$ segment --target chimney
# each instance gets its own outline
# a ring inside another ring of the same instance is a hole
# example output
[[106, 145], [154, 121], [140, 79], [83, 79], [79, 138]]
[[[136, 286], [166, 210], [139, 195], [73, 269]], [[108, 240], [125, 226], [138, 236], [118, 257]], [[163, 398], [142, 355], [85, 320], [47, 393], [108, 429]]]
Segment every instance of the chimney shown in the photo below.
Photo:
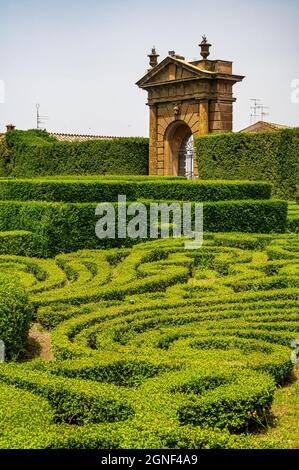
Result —
[[8, 132], [14, 130], [16, 126], [12, 124], [7, 124], [6, 127], [6, 132]]

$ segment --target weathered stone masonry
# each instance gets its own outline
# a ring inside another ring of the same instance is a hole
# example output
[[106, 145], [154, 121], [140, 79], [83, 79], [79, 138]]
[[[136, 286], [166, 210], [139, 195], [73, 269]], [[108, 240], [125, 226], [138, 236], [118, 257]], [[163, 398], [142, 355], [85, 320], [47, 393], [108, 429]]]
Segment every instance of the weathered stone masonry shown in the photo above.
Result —
[[[173, 175], [182, 174], [184, 166], [180, 164], [180, 159], [185, 154], [181, 152], [182, 145], [188, 137], [206, 134], [210, 132], [227, 132], [232, 131], [234, 98], [232, 91], [233, 85], [237, 82], [242, 81], [244, 77], [232, 74], [232, 62], [220, 60], [207, 60], [210, 45], [204, 37], [201, 46], [202, 60], [187, 62], [184, 57], [178, 55], [171, 51], [167, 57], [158, 64], [158, 56], [154, 48], [149, 56], [151, 68], [144, 77], [137, 82], [138, 86], [148, 92], [148, 103], [150, 115], [149, 175]], [[197, 175], [196, 161], [194, 161], [193, 176]]]

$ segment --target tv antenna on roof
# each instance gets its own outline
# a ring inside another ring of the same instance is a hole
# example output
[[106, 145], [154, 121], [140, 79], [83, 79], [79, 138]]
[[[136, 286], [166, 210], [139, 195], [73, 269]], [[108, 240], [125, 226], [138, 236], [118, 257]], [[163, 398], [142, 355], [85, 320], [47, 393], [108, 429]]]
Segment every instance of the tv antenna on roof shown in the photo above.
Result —
[[43, 122], [48, 119], [48, 116], [44, 116], [40, 115], [39, 108], [40, 110], [40, 104], [38, 103], [35, 105], [36, 109], [36, 127], [37, 129], [41, 129], [42, 128], [41, 125], [45, 123]]
[[264, 121], [264, 117], [270, 114], [268, 113], [270, 112], [266, 112], [263, 110], [267, 109], [271, 109], [269, 107], [262, 105], [260, 105], [259, 108], [261, 111], [261, 121]]
[[257, 120], [258, 116], [258, 112], [257, 112], [260, 106], [259, 103], [259, 102], [263, 101], [261, 99], [253, 98], [249, 100], [252, 102], [252, 106], [250, 107], [251, 111], [250, 118], [250, 124], [254, 124]]
[[263, 105], [260, 98], [259, 99], [254, 98], [249, 100], [253, 102], [253, 106], [251, 106], [250, 122], [253, 124], [259, 119], [264, 122], [264, 117], [270, 114], [264, 110], [269, 109], [271, 109], [268, 107]]

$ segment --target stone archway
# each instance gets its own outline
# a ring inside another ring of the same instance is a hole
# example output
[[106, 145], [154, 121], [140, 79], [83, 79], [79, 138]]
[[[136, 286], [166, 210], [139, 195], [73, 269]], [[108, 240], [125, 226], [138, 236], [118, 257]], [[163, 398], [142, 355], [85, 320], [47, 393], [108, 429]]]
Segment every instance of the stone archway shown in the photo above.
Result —
[[[192, 143], [186, 136], [191, 132], [194, 137], [209, 133], [232, 132], [233, 104], [235, 100], [233, 96], [233, 85], [245, 77], [233, 74], [232, 62], [221, 60], [208, 60], [210, 45], [204, 37], [200, 45], [202, 57], [198, 60], [188, 61], [182, 56], [170, 51], [168, 56], [158, 63], [158, 56], [154, 47], [150, 55], [150, 68], [144, 76], [137, 82], [138, 86], [148, 92], [150, 136], [149, 143], [149, 175], [175, 175], [182, 172], [191, 173], [188, 169], [182, 170], [188, 162], [181, 160], [181, 167], [178, 166], [179, 158], [179, 147], [182, 153], [186, 156], [186, 148]], [[193, 174], [197, 178], [198, 172], [195, 158]]]
[[185, 176], [188, 178], [193, 178], [194, 174], [194, 159], [193, 142], [192, 129], [183, 121], [179, 120], [170, 124], [166, 130], [164, 136], [164, 146], [168, 170], [166, 174], [178, 176]]

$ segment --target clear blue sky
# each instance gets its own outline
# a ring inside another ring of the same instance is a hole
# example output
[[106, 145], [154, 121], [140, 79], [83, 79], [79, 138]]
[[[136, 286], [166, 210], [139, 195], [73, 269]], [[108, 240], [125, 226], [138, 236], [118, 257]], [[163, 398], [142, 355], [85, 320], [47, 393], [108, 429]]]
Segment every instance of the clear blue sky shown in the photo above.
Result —
[[299, 0], [212, 0], [171, 0], [71, 0], [0, 0], [0, 79], [6, 82], [6, 101], [0, 104], [0, 131], [4, 130], [6, 123], [14, 123], [20, 130], [35, 127], [35, 103], [41, 103], [41, 114], [49, 116], [45, 126], [49, 131], [88, 133], [107, 135], [148, 135], [148, 109], [145, 105], [146, 93], [135, 86], [135, 82], [143, 75], [148, 66], [147, 54], [154, 43], [162, 60], [171, 49], [191, 60], [199, 57], [198, 44], [205, 33], [212, 44], [210, 59], [233, 60], [235, 73], [246, 75], [246, 79], [235, 87], [234, 129], [239, 130], [250, 123], [249, 99], [253, 97], [261, 98], [266, 106], [270, 106], [270, 115], [265, 119], [275, 122], [299, 126], [299, 104], [291, 104], [291, 80], [299, 78], [298, 39]]

